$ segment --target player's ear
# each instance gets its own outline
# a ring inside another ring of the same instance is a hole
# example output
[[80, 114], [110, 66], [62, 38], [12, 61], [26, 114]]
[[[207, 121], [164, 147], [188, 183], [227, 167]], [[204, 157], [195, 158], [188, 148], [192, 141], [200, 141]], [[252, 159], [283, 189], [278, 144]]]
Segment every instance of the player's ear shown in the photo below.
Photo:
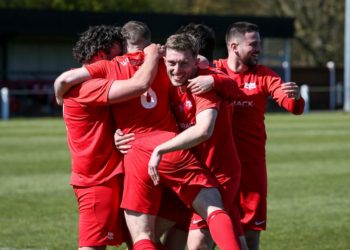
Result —
[[230, 48], [232, 51], [236, 51], [238, 46], [238, 43], [234, 41], [230, 43]]
[[205, 57], [201, 55], [198, 55], [197, 58], [197, 62], [196, 64], [199, 68], [203, 69], [208, 68], [209, 64], [210, 66], [209, 60]]

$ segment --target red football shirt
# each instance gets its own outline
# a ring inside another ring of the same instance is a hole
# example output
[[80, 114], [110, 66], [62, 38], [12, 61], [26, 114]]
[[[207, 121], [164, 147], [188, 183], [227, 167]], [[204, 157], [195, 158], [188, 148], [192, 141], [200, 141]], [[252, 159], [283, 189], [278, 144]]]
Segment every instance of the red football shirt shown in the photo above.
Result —
[[241, 160], [246, 161], [265, 162], [265, 155], [266, 133], [264, 121], [264, 116], [266, 109], [267, 99], [270, 95], [281, 107], [294, 114], [302, 114], [304, 107], [304, 101], [301, 97], [298, 101], [287, 97], [281, 88], [282, 80], [277, 74], [267, 67], [262, 65], [258, 65], [254, 67], [249, 71], [244, 73], [237, 73], [229, 69], [227, 63], [227, 59], [220, 59], [214, 62], [218, 69], [228, 74], [235, 82], [236, 86], [226, 86], [220, 83], [215, 85], [221, 94], [230, 96], [233, 100], [234, 107], [233, 118], [233, 131], [239, 155]]
[[[177, 130], [176, 124], [169, 107], [169, 98], [168, 96], [169, 82], [165, 67], [163, 60], [160, 60], [157, 74], [149, 89], [142, 95], [131, 100], [112, 105], [113, 111], [113, 115], [118, 128], [122, 129], [124, 133], [145, 133], [153, 131], [165, 131], [176, 132]], [[117, 57], [110, 62], [108, 61], [100, 61], [90, 65], [86, 66], [88, 70], [93, 78], [121, 79], [128, 79], [132, 77], [144, 60], [144, 52], [136, 52], [134, 53], [129, 53], [119, 57]]]
[[64, 97], [63, 117], [66, 124], [68, 145], [71, 153], [72, 161], [72, 166], [71, 185], [82, 186], [88, 186], [97, 185], [109, 180], [114, 176], [122, 171], [121, 157], [115, 148], [113, 139], [114, 129], [114, 125], [110, 109], [108, 105], [108, 92], [113, 81], [109, 81], [104, 79], [89, 80], [83, 84], [78, 85], [71, 89]]
[[[206, 141], [198, 145], [194, 150], [194, 152], [202, 163], [204, 163], [209, 168], [211, 172], [215, 174], [217, 178], [224, 178], [218, 181], [221, 183], [225, 182], [225, 174], [238, 175], [240, 174], [240, 165], [232, 133], [232, 110], [227, 101], [222, 99], [213, 91], [200, 95], [194, 95], [189, 91], [183, 92], [179, 87], [172, 87], [171, 92], [171, 97], [172, 107], [178, 124], [181, 130], [188, 128], [196, 123], [196, 115], [202, 111], [207, 109], [214, 108], [218, 110], [218, 114], [212, 136]], [[233, 81], [227, 76], [223, 74], [219, 74], [215, 69], [208, 68], [210, 69], [202, 69], [197, 73], [200, 75], [206, 75], [210, 74], [214, 76], [215, 82], [221, 81], [227, 84], [233, 84]], [[223, 175], [221, 177], [219, 172]]]

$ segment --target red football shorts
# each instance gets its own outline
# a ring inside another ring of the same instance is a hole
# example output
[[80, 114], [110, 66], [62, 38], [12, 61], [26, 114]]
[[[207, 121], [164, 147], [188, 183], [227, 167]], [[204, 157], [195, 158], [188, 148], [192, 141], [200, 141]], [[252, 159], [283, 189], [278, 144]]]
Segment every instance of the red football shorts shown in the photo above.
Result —
[[[225, 209], [231, 217], [232, 221], [235, 226], [235, 232], [237, 232], [236, 226], [240, 229], [239, 213], [237, 201], [239, 186], [240, 180], [239, 182], [240, 177], [239, 174], [228, 178], [223, 178], [219, 176], [216, 178], [220, 184], [219, 189]], [[190, 225], [188, 230], [203, 229], [208, 229], [208, 227], [205, 220], [202, 219], [201, 216], [194, 212], [192, 216]], [[240, 173], [240, 171], [237, 172]]]
[[267, 175], [266, 166], [265, 162], [258, 163], [250, 162], [242, 162], [242, 173], [240, 189], [240, 199], [241, 221], [244, 230], [266, 230], [267, 210]]
[[160, 179], [160, 184], [155, 187], [148, 173], [148, 162], [153, 151], [156, 146], [176, 136], [177, 133], [161, 131], [138, 135], [132, 143], [132, 147], [124, 158], [125, 175], [124, 184], [124, 190], [128, 190], [123, 194], [122, 207], [126, 209], [146, 214], [157, 215], [162, 194], [162, 187], [168, 187], [190, 208], [194, 199], [200, 190], [204, 187], [217, 187], [217, 183], [203, 167], [199, 163], [191, 153], [186, 150], [182, 150], [164, 154], [158, 168]]
[[123, 175], [117, 175], [117, 176], [106, 182], [100, 185], [89, 187], [82, 187], [74, 186], [74, 191], [77, 199], [79, 212], [79, 247], [112, 245], [117, 246], [123, 243], [126, 235], [124, 235], [127, 230], [124, 218], [123, 212], [120, 208], [120, 204], [122, 193]]
[[180, 199], [176, 194], [166, 187], [162, 195], [161, 202], [158, 214], [158, 216], [166, 219], [175, 223], [176, 223], [174, 227], [181, 230], [188, 232], [192, 214], [193, 213], [192, 209], [188, 208]]

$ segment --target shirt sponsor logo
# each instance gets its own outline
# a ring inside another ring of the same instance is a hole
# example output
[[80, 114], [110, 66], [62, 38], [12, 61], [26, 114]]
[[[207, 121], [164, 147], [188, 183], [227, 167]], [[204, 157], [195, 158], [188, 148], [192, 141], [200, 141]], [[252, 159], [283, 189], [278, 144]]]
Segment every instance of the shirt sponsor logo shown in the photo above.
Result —
[[254, 102], [252, 101], [234, 101], [233, 104], [234, 102], [234, 106], [245, 107], [252, 107], [254, 106]]
[[244, 83], [244, 88], [247, 89], [252, 90], [250, 89], [255, 89], [256, 87], [256, 83], [254, 82], [248, 82]]

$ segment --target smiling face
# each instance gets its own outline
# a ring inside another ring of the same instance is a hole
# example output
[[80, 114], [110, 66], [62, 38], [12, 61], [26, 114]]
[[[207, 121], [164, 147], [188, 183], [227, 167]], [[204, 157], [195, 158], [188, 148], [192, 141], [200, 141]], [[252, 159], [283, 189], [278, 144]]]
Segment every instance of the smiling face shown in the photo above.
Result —
[[190, 50], [183, 51], [167, 48], [166, 53], [164, 58], [167, 71], [170, 80], [173, 85], [177, 87], [184, 85], [188, 83], [188, 79], [190, 79], [194, 77], [197, 71], [198, 67], [198, 59], [193, 54]]
[[255, 66], [257, 64], [261, 49], [261, 43], [260, 36], [258, 32], [247, 32], [242, 36], [238, 38], [237, 37], [233, 43], [233, 48], [234, 52], [240, 60], [242, 64], [243, 64], [249, 67]]

